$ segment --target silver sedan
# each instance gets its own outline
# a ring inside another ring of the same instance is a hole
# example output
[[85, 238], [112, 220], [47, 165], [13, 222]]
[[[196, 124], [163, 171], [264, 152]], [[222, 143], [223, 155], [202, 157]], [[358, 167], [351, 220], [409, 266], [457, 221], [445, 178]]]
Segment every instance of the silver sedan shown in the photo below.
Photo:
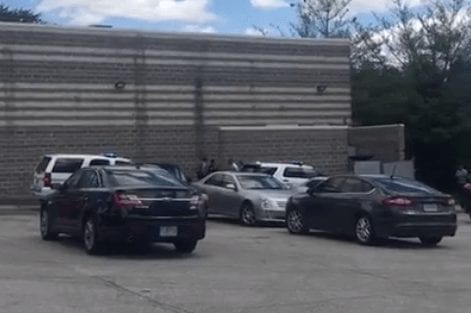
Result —
[[242, 224], [249, 225], [253, 225], [260, 221], [283, 221], [285, 218], [285, 207], [288, 199], [293, 193], [293, 191], [288, 190], [285, 185], [275, 178], [269, 175], [257, 173], [215, 172], [204, 178], [200, 181], [194, 184], [194, 186], [209, 196], [208, 205], [208, 213], [223, 215], [239, 219]]

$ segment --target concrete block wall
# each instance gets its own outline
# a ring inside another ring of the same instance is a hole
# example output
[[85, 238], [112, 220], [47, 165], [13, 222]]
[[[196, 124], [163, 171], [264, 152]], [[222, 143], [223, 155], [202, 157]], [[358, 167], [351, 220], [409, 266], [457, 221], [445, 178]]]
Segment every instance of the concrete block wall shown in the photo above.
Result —
[[346, 172], [348, 161], [348, 127], [262, 127], [246, 128], [228, 127], [220, 129], [220, 158], [224, 160], [231, 158], [236, 160], [251, 161], [275, 161], [298, 160], [313, 165], [325, 174], [332, 175]]
[[390, 162], [400, 161], [405, 159], [405, 126], [401, 124], [395, 125], [385, 125], [375, 126], [355, 127], [349, 128], [348, 135], [348, 142], [351, 147], [353, 147], [357, 155], [371, 155], [375, 161]]
[[[33, 168], [44, 153], [98, 153], [104, 151], [114, 151], [139, 162], [168, 161], [182, 164], [191, 175], [200, 156], [216, 157], [224, 164], [228, 155], [242, 159], [302, 159], [334, 173], [346, 168], [346, 137], [318, 130], [253, 130], [242, 133], [220, 129], [226, 127], [264, 127], [268, 125], [347, 126], [351, 116], [349, 42], [344, 40], [297, 40], [186, 34], [169, 34], [83, 28], [66, 28], [36, 25], [0, 24], [0, 192], [5, 195], [27, 195], [32, 179]], [[317, 91], [319, 86], [326, 86], [323, 92]]]

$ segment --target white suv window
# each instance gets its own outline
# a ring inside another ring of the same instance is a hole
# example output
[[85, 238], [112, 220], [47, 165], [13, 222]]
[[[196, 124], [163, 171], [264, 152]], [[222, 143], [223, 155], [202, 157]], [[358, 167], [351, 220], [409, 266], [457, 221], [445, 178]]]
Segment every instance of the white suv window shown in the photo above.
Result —
[[93, 159], [91, 160], [89, 165], [92, 166], [93, 166], [110, 165], [110, 161], [106, 159]]
[[287, 167], [284, 171], [283, 176], [289, 178], [310, 178], [318, 175], [318, 172], [313, 169], [300, 167]]
[[52, 170], [53, 173], [73, 173], [80, 169], [81, 168], [84, 161], [84, 159], [82, 158], [57, 158], [55, 162], [54, 166]]
[[45, 156], [37, 166], [35, 171], [36, 171], [37, 174], [40, 174], [45, 172], [50, 161], [51, 161], [51, 157], [49, 157]]

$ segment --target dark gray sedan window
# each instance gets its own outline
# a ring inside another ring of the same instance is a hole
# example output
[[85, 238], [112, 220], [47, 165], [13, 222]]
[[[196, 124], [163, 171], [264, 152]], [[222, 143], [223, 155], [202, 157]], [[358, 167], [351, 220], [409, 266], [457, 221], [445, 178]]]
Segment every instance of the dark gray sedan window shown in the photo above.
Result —
[[325, 182], [320, 185], [319, 185], [317, 190], [318, 192], [331, 193], [337, 193], [342, 191], [341, 188], [343, 181], [344, 183], [345, 178], [341, 177], [335, 177], [337, 178], [333, 178], [329, 179]]
[[352, 177], [345, 179], [345, 180], [341, 188], [341, 191], [347, 193], [365, 193], [369, 192], [373, 189], [372, 185], [362, 180], [357, 178]]

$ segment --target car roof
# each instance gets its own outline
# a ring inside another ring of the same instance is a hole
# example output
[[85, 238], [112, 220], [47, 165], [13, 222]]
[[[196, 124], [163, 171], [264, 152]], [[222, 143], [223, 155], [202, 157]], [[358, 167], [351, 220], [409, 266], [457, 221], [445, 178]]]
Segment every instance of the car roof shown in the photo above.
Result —
[[235, 175], [252, 176], [272, 176], [264, 173], [240, 172], [236, 171], [218, 171], [210, 174], [210, 175], [217, 174]]
[[309, 168], [309, 169], [313, 168], [313, 166], [305, 164], [292, 163], [288, 162], [250, 162], [252, 163], [248, 163], [245, 165], [252, 166], [261, 166], [280, 167], [290, 167]]
[[122, 161], [127, 161], [131, 162], [131, 160], [126, 158], [118, 157], [111, 157], [103, 155], [85, 154], [46, 154], [45, 157], [56, 158], [93, 158], [110, 160], [111, 159]]

